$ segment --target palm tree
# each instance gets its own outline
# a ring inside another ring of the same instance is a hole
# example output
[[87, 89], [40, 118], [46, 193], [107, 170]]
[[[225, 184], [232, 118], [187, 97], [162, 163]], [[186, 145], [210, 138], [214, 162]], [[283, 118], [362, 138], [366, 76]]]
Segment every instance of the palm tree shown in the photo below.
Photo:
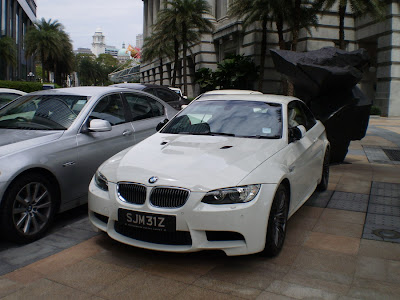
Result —
[[260, 72], [258, 84], [258, 90], [262, 90], [264, 75], [265, 60], [267, 44], [267, 26], [271, 12], [271, 1], [265, 0], [235, 0], [230, 7], [229, 12], [230, 17], [236, 17], [243, 20], [242, 26], [244, 31], [249, 25], [260, 22], [262, 30], [261, 46], [260, 61]]
[[[14, 39], [10, 37], [6, 36], [0, 38], [0, 56], [5, 65], [4, 68], [8, 65], [16, 65], [17, 59], [16, 53], [17, 53], [16, 43]], [[2, 68], [4, 66], [0, 65], [1, 69]]]
[[150, 37], [146, 38], [143, 46], [142, 57], [142, 61], [151, 61], [157, 59], [159, 60], [160, 84], [163, 85], [163, 57], [166, 57], [170, 59], [174, 56], [174, 52], [172, 48], [173, 41], [166, 35], [161, 31], [155, 31]]
[[187, 54], [188, 50], [194, 43], [198, 41], [202, 33], [211, 32], [213, 28], [212, 22], [202, 15], [210, 13], [210, 6], [207, 0], [167, 0], [165, 3], [164, 9], [160, 10], [154, 29], [162, 34], [168, 35], [174, 44], [175, 60], [175, 67], [177, 69], [179, 52], [179, 44], [182, 44], [184, 93], [187, 94]]
[[318, 0], [318, 2], [323, 5], [324, 10], [330, 9], [335, 3], [338, 3], [339, 25], [339, 48], [343, 50], [345, 49], [344, 19], [345, 19], [347, 7], [350, 6], [352, 10], [356, 15], [369, 14], [378, 19], [383, 18], [384, 15], [385, 1], [381, 0]]
[[52, 21], [50, 18], [47, 22], [43, 17], [40, 21], [35, 22], [33, 26], [30, 27], [25, 36], [25, 46], [26, 50], [25, 53], [27, 57], [33, 55], [38, 55], [42, 66], [42, 78], [45, 79], [45, 71], [53, 70], [57, 71], [57, 63], [64, 59], [71, 56], [72, 46], [68, 34], [64, 32], [62, 24], [56, 20]]

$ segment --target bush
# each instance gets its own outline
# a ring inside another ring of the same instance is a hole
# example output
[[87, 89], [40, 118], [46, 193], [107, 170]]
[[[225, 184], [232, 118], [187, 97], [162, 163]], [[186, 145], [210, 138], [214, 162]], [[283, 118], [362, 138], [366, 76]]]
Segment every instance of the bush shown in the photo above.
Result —
[[[41, 90], [43, 89], [43, 84], [38, 82], [33, 82], [15, 81], [0, 81], [0, 88], [6, 88], [19, 90], [28, 93]], [[58, 88], [59, 86], [55, 84], [55, 88]]]
[[372, 106], [370, 111], [370, 115], [379, 115], [380, 117], [381, 113], [381, 109], [380, 108], [376, 106]]

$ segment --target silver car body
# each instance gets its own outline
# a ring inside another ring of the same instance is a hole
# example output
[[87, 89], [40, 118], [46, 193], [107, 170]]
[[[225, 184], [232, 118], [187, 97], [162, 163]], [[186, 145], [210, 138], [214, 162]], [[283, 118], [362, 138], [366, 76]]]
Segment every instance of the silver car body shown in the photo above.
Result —
[[[0, 128], [0, 205], [4, 198], [6, 190], [13, 184], [14, 180], [32, 170], [38, 170], [47, 176], [53, 178], [57, 182], [60, 193], [60, 206], [59, 211], [64, 211], [87, 202], [87, 193], [89, 182], [99, 165], [114, 154], [137, 143], [156, 132], [156, 125], [166, 119], [171, 119], [177, 111], [157, 97], [144, 92], [118, 88], [102, 87], [77, 87], [71, 88], [48, 90], [28, 94], [15, 101], [38, 95], [71, 95], [87, 96], [88, 101], [67, 130], [40, 130], [6, 129]], [[155, 117], [134, 121], [130, 121], [112, 126], [111, 130], [102, 132], [92, 131], [85, 126], [88, 122], [88, 117], [100, 99], [106, 96], [115, 94], [122, 95], [140, 95], [149, 97], [163, 105], [165, 114]], [[11, 102], [0, 110], [0, 121], [2, 120], [1, 113], [15, 102]]]

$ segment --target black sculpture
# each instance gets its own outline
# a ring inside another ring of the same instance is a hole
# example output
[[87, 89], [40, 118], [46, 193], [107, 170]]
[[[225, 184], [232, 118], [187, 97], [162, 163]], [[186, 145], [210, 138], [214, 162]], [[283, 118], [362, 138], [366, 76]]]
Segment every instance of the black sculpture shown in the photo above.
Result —
[[332, 47], [322, 48], [322, 49], [303, 53], [283, 50], [270, 50], [276, 68], [280, 73], [284, 74], [293, 85], [295, 90], [295, 95], [305, 102], [317, 118], [325, 125], [328, 138], [331, 144], [331, 162], [339, 163], [344, 161], [351, 140], [359, 140], [364, 137], [368, 126], [370, 110], [372, 103], [361, 91], [356, 85], [362, 78], [363, 70], [369, 63], [369, 57], [365, 49], [349, 52]]

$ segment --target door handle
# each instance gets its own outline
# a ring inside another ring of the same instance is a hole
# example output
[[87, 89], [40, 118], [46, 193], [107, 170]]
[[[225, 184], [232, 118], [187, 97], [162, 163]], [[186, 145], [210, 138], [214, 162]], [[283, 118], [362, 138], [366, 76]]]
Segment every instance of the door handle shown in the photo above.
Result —
[[124, 136], [128, 136], [132, 135], [132, 131], [128, 130], [124, 131], [122, 134]]

